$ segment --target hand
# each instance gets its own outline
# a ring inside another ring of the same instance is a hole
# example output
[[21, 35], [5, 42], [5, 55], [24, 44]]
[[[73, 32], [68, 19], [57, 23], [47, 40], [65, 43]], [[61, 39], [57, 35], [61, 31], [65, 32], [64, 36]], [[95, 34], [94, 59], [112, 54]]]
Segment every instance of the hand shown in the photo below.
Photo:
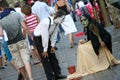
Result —
[[81, 39], [80, 42], [80, 44], [84, 44], [86, 41], [87, 40]]
[[47, 52], [43, 52], [42, 55], [44, 58], [48, 57], [48, 53]]
[[106, 44], [102, 41], [100, 41], [100, 44], [103, 48], [105, 45]]
[[55, 48], [53, 46], [51, 49], [51, 53], [55, 53]]

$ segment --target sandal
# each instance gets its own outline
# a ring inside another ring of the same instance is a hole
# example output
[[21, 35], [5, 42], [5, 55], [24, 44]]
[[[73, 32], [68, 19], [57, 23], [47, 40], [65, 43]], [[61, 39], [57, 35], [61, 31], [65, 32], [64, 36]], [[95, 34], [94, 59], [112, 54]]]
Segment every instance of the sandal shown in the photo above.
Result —
[[41, 63], [39, 62], [34, 62], [34, 65]]
[[74, 46], [74, 44], [72, 42], [70, 45], [70, 48], [73, 48]]

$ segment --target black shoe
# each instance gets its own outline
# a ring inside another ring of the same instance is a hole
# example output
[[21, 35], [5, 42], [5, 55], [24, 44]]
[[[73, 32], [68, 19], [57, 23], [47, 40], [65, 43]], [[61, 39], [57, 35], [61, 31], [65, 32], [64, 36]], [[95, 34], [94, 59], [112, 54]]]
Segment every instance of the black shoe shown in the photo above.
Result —
[[23, 80], [23, 77], [21, 73], [18, 75], [18, 80]]
[[3, 69], [1, 70], [7, 69], [3, 66], [1, 67], [0, 68], [1, 69]]
[[74, 46], [74, 44], [72, 42], [70, 45], [70, 48], [73, 48]]
[[58, 79], [62, 79], [67, 78], [67, 76], [59, 74], [59, 75], [56, 76], [56, 80]]

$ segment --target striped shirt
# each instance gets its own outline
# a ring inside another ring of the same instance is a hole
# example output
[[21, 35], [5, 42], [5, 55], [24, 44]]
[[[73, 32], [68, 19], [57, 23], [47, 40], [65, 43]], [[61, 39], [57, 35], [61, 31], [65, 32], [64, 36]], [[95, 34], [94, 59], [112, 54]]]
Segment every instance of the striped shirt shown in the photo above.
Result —
[[31, 14], [25, 17], [26, 21], [26, 25], [27, 25], [31, 33], [33, 33], [35, 28], [38, 24], [37, 16], [33, 14]]

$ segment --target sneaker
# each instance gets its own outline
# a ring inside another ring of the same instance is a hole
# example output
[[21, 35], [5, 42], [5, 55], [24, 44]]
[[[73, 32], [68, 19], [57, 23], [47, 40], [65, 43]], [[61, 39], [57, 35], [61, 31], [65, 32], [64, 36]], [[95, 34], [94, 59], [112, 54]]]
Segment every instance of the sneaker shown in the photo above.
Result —
[[59, 74], [60, 75], [56, 75], [56, 80], [59, 79], [63, 79], [67, 78], [67, 76]]

